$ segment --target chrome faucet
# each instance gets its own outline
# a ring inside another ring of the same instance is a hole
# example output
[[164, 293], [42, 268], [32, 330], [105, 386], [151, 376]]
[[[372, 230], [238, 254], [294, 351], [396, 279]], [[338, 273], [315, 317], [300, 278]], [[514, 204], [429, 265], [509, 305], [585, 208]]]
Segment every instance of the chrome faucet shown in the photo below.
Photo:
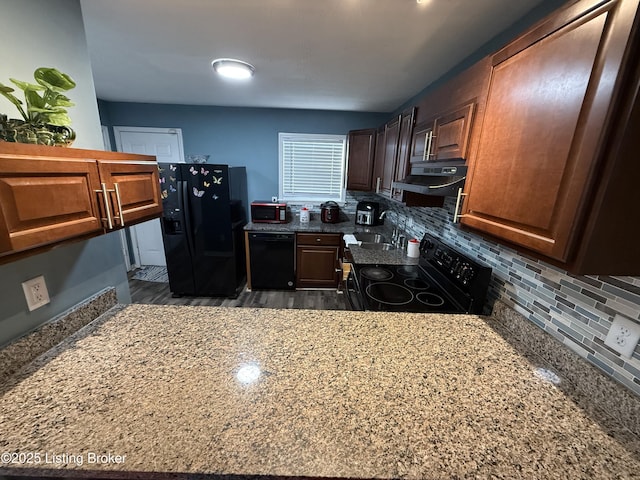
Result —
[[381, 212], [378, 219], [379, 221], [383, 221], [389, 211], [390, 210], [385, 210]]

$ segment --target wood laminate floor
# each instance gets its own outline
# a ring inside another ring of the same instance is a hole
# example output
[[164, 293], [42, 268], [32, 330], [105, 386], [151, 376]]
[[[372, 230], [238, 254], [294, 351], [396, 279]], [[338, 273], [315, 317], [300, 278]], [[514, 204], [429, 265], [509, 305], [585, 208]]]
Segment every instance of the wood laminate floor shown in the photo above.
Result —
[[191, 305], [270, 308], [300, 309], [347, 310], [346, 301], [343, 295], [333, 290], [268, 291], [248, 291], [244, 288], [236, 300], [223, 297], [186, 297], [174, 298], [170, 292], [168, 283], [142, 281], [131, 278], [133, 273], [129, 272], [129, 285], [132, 299], [132, 303], [145, 304], [174, 305]]

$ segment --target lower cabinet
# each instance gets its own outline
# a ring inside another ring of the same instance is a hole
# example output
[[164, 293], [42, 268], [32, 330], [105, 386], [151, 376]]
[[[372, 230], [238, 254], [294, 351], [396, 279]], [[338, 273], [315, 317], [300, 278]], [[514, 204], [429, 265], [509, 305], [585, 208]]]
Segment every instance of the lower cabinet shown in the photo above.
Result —
[[301, 288], [336, 288], [340, 279], [340, 265], [339, 261], [341, 254], [342, 235], [338, 233], [325, 234], [321, 233], [297, 233], [296, 260], [296, 287]]

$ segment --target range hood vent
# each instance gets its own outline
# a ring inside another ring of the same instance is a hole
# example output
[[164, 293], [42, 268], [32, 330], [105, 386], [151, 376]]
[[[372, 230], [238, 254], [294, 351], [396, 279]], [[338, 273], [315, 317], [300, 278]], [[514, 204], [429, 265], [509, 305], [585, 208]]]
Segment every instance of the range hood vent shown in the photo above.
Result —
[[446, 196], [456, 196], [459, 188], [463, 187], [467, 172], [467, 165], [435, 164], [427, 162], [420, 162], [416, 164], [413, 164], [409, 175], [403, 179], [392, 184], [393, 188], [425, 195]]

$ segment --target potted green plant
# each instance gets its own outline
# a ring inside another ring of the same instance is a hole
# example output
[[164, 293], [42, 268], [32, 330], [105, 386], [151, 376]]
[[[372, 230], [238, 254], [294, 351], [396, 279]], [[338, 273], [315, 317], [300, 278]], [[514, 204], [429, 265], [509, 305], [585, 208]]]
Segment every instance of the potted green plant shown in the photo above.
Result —
[[35, 70], [34, 75], [36, 83], [25, 82], [10, 78], [11, 82], [24, 92], [24, 103], [12, 93], [15, 89], [0, 83], [0, 93], [15, 105], [23, 119], [8, 119], [7, 115], [0, 114], [0, 139], [11, 142], [27, 143], [47, 145], [66, 146], [70, 145], [75, 138], [75, 132], [70, 128], [71, 122], [66, 108], [75, 104], [63, 93], [74, 88], [76, 84], [71, 77], [54, 68], [42, 67]]

